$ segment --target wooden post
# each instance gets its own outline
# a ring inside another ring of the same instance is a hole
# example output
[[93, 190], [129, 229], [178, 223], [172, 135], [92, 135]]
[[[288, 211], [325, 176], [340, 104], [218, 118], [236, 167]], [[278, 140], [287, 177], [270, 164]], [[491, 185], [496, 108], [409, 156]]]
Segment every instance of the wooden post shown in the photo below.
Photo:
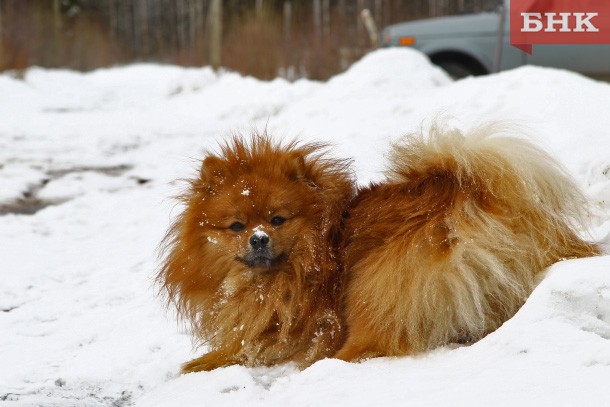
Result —
[[222, 35], [222, 0], [211, 0], [210, 4], [209, 15], [210, 34], [209, 53], [209, 62], [212, 67], [216, 69], [220, 67], [221, 63]]
[[374, 20], [369, 10], [365, 9], [361, 11], [361, 16], [364, 25], [367, 30], [371, 42], [372, 48], [378, 48], [379, 44], [379, 34]]

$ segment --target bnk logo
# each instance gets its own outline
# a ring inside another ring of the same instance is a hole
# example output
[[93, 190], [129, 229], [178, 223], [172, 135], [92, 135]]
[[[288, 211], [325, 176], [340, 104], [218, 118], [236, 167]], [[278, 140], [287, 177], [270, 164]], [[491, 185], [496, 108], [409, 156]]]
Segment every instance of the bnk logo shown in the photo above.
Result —
[[[591, 18], [598, 16], [598, 13], [560, 13], [549, 12], [545, 13], [521, 13], [523, 20], [523, 26], [520, 32], [539, 32], [543, 30], [545, 32], [556, 32], [559, 25], [559, 32], [599, 32], [599, 29], [591, 23]], [[573, 15], [574, 21], [572, 27], [570, 24], [570, 19]], [[543, 14], [546, 20], [541, 19]]]
[[610, 44], [610, 1], [606, 0], [510, 0], [510, 44], [530, 54], [532, 54], [532, 44]]

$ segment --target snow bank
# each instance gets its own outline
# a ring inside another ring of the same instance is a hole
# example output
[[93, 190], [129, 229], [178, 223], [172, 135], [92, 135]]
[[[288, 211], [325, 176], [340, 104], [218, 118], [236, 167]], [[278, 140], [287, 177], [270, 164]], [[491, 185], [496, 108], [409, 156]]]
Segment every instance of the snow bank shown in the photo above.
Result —
[[[157, 266], [156, 249], [171, 219], [179, 209], [171, 198], [184, 186], [178, 179], [192, 176], [204, 151], [232, 132], [268, 127], [277, 137], [325, 140], [334, 144], [337, 157], [354, 157], [358, 180], [363, 183], [379, 178], [388, 142], [423, 125], [439, 115], [464, 129], [484, 120], [509, 119], [526, 126], [538, 137], [534, 140], [563, 162], [591, 197], [596, 211], [591, 221], [593, 236], [601, 241], [610, 231], [610, 86], [567, 72], [531, 67], [454, 82], [415, 51], [390, 49], [371, 53], [346, 72], [324, 83], [302, 80], [292, 83], [277, 79], [268, 83], [228, 72], [149, 65], [105, 69], [85, 74], [59, 70], [29, 69], [22, 80], [0, 74], [0, 286], [0, 402], [15, 406], [126, 405], [158, 406], [183, 405], [429, 405], [609, 405], [610, 399], [605, 386], [610, 376], [610, 257], [565, 262], [554, 266], [520, 312], [497, 331], [472, 346], [442, 349], [416, 357], [371, 360], [357, 365], [326, 359], [299, 373], [293, 366], [252, 369], [237, 366], [178, 377], [179, 364], [199, 353], [192, 350], [189, 336], [154, 295], [153, 277]], [[19, 205], [42, 210], [30, 215], [13, 213]]]
[[234, 366], [210, 372], [185, 375], [142, 397], [139, 406], [197, 406], [204, 402], [210, 405], [339, 405], [359, 406], [384, 405], [485, 405], [504, 406], [527, 405], [605, 405], [609, 399], [606, 388], [610, 358], [610, 256], [598, 258], [563, 262], [553, 267], [548, 278], [536, 290], [520, 312], [497, 331], [472, 346], [452, 349], [447, 348], [416, 357], [375, 359], [356, 365], [330, 359], [319, 362], [302, 372], [287, 368], [267, 369], [250, 369]]

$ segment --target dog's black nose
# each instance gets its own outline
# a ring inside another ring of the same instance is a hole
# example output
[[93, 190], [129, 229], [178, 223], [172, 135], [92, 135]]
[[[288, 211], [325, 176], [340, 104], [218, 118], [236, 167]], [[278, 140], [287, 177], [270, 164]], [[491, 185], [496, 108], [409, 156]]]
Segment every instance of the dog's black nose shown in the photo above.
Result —
[[266, 247], [269, 241], [269, 236], [265, 234], [260, 233], [255, 233], [255, 234], [251, 236], [249, 240], [250, 244], [253, 249], [262, 249]]

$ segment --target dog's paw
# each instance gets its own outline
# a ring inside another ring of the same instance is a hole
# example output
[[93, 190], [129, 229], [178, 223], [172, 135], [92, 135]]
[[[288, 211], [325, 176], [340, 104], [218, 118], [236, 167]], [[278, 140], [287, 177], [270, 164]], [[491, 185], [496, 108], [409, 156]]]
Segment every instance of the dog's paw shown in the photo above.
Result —
[[197, 358], [191, 360], [191, 361], [184, 363], [181, 367], [181, 372], [182, 374], [213, 370], [217, 368], [234, 364], [225, 354], [218, 351], [214, 351]]

